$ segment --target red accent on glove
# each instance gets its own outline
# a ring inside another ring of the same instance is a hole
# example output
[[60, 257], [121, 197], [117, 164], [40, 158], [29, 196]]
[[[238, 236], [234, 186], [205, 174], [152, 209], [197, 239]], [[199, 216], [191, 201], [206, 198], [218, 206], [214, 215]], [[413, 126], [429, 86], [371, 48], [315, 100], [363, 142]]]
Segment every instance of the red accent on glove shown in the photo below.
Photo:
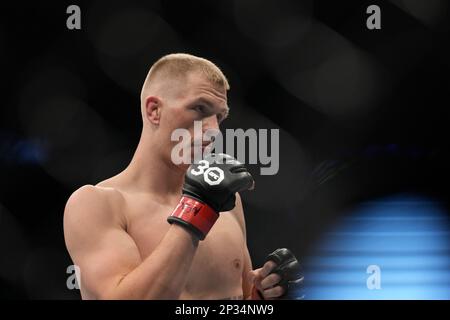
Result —
[[186, 196], [182, 196], [181, 200], [175, 209], [172, 213], [171, 216], [179, 218], [185, 221], [190, 224], [196, 228], [206, 236], [220, 215], [217, 213], [210, 207], [208, 205], [197, 200]]

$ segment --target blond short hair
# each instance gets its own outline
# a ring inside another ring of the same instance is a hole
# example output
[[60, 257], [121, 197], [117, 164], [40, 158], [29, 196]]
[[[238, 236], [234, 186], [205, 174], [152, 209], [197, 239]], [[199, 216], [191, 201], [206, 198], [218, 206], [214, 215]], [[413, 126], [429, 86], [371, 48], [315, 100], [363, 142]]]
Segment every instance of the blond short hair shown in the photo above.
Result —
[[141, 91], [141, 98], [145, 90], [150, 86], [153, 81], [161, 76], [171, 79], [182, 79], [192, 72], [200, 72], [209, 81], [214, 85], [229, 91], [230, 87], [227, 79], [218, 66], [206, 59], [189, 54], [183, 53], [176, 53], [174, 54], [169, 54], [162, 57], [153, 64], [148, 73]]

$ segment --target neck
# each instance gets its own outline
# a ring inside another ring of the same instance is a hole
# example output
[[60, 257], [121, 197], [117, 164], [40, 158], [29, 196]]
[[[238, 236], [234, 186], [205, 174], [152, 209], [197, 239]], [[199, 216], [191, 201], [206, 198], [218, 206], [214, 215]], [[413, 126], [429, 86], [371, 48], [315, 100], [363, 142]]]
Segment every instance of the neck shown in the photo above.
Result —
[[153, 137], [147, 135], [143, 132], [139, 143], [135, 153], [129, 165], [125, 170], [126, 176], [128, 176], [133, 187], [138, 189], [143, 192], [147, 192], [164, 196], [179, 196], [184, 180], [185, 171], [164, 158], [158, 149], [154, 147], [158, 144]]

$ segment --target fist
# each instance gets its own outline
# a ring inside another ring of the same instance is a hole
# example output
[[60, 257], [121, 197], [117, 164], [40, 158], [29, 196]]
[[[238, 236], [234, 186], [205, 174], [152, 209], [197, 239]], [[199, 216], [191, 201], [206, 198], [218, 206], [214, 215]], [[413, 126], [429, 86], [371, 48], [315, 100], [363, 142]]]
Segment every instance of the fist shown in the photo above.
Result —
[[254, 270], [250, 272], [250, 278], [253, 283], [255, 289], [257, 289], [264, 299], [272, 299], [276, 298], [291, 299], [303, 299], [303, 293], [301, 292], [304, 278], [298, 261], [291, 251], [284, 248], [276, 250], [267, 256], [266, 261], [262, 268]]
[[197, 164], [191, 165], [188, 169], [185, 176], [185, 180], [182, 191], [182, 196], [179, 203], [167, 220], [170, 224], [177, 223], [196, 235], [200, 241], [204, 239], [218, 218], [221, 211], [228, 211], [234, 208], [236, 200], [236, 192], [252, 188], [254, 184], [254, 180], [243, 164], [227, 154], [210, 154]]
[[275, 269], [276, 265], [274, 261], [267, 261], [262, 268], [257, 269], [250, 271], [249, 277], [255, 289], [257, 289], [262, 296], [263, 299], [271, 299], [278, 298], [284, 295], [286, 289], [279, 285], [281, 280], [281, 276], [275, 273], [270, 273]]
[[236, 199], [234, 193], [249, 189], [253, 186], [254, 180], [244, 165], [232, 157], [226, 154], [210, 154], [198, 163], [190, 166], [186, 173], [183, 189], [183, 194], [194, 198], [206, 203], [217, 212], [228, 211], [234, 208]]

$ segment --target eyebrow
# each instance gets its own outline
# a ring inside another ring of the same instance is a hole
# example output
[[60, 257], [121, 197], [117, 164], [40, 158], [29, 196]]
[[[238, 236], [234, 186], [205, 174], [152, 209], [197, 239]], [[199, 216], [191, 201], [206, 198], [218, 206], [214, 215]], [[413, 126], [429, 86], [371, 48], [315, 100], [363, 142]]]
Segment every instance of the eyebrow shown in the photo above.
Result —
[[[196, 101], [201, 102], [207, 105], [209, 108], [214, 109], [215, 109], [214, 104], [208, 99], [204, 97], [200, 97], [196, 99]], [[227, 105], [225, 109], [223, 112], [220, 112], [223, 114], [223, 118], [220, 120], [223, 120], [227, 118], [229, 113], [229, 109]]]

